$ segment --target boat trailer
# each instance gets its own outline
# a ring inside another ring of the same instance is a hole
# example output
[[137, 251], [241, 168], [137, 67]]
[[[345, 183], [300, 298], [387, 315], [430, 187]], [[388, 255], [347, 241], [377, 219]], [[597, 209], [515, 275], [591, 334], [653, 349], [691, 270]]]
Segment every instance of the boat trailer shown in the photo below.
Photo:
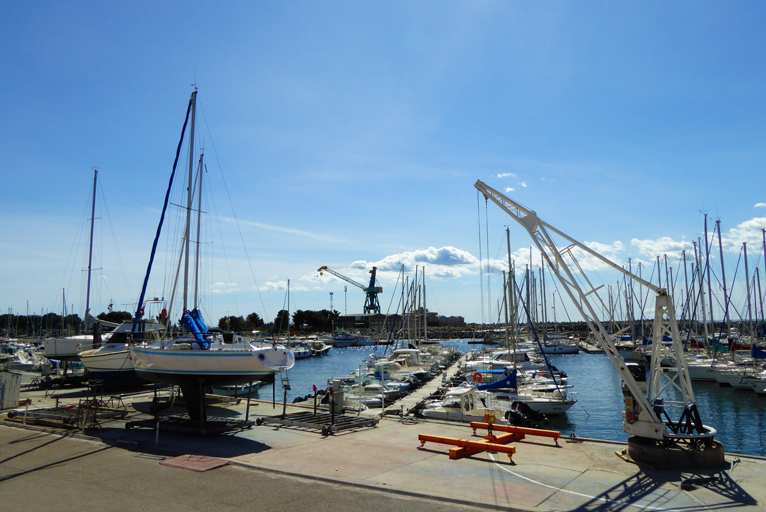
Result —
[[257, 418], [256, 424], [278, 425], [302, 428], [313, 430], [320, 430], [323, 436], [330, 435], [340, 431], [345, 430], [375, 426], [379, 423], [379, 418], [348, 416], [340, 414], [332, 414], [319, 412], [315, 413], [306, 411], [277, 416]]

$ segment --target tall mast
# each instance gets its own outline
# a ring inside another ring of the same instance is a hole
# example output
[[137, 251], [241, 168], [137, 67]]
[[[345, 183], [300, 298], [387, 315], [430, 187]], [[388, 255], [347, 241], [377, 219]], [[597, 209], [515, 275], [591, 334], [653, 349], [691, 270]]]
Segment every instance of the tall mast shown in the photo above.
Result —
[[202, 206], [201, 203], [202, 185], [203, 171], [203, 160], [204, 154], [200, 155], [198, 170], [198, 201], [197, 230], [196, 235], [197, 237], [195, 263], [195, 275], [194, 298], [194, 308], [198, 308], [198, 292], [199, 270], [200, 235], [200, 227]]
[[[764, 317], [763, 298], [761, 290], [761, 281], [759, 271], [759, 269], [756, 265], [755, 274], [757, 282], [757, 288], [758, 292], [757, 297], [760, 302], [761, 322], [766, 321]], [[757, 318], [757, 310], [756, 313], [756, 326], [758, 325]]]
[[89, 304], [91, 281], [92, 257], [94, 231], [95, 209], [97, 178], [97, 170], [94, 169], [94, 179], [92, 205], [91, 221], [90, 236], [89, 253], [88, 270], [87, 285], [86, 298], [86, 308], [84, 318], [83, 330], [87, 329], [90, 308]]
[[514, 294], [515, 288], [514, 279], [514, 275], [511, 256], [511, 251], [509, 229], [510, 228], [506, 227], [507, 242], [508, 252], [509, 274], [509, 278], [508, 297], [506, 300], [508, 301], [508, 307], [511, 311], [511, 318], [514, 322], [514, 326], [511, 334], [515, 337], [515, 310], [513, 306], [514, 304]]
[[188, 311], [188, 303], [187, 299], [188, 295], [189, 263], [189, 249], [191, 212], [193, 204], [192, 199], [192, 192], [194, 141], [194, 135], [196, 111], [196, 97], [197, 93], [196, 89], [192, 94], [192, 114], [190, 130], [189, 157], [189, 166], [187, 188], [187, 210], [185, 236], [187, 242], [185, 248], [184, 279], [183, 302], [183, 310]]
[[729, 303], [729, 298], [727, 288], [725, 273], [725, 269], [723, 253], [722, 246], [722, 240], [720, 226], [720, 220], [716, 220], [716, 225], [718, 236], [719, 253], [721, 261], [722, 278], [724, 299], [724, 317], [726, 324], [726, 332], [730, 332]]
[[423, 313], [424, 337], [424, 342], [426, 343], [428, 342], [427, 333], [427, 312], [426, 297], [427, 299], [425, 280], [425, 267], [423, 267], [422, 272], [422, 277]]
[[707, 277], [708, 291], [708, 297], [710, 309], [710, 317], [711, 335], [715, 337], [715, 329], [713, 317], [713, 299], [711, 282], [710, 275], [710, 270], [709, 259], [710, 255], [708, 234], [707, 223], [707, 214], [705, 214], [705, 234], [706, 242], [705, 246], [706, 252], [705, 265]]
[[[706, 309], [704, 287], [704, 270], [701, 266], [701, 245], [697, 242], [694, 243], [695, 255], [695, 259], [698, 271], [700, 300], [702, 311], [705, 341], [705, 346], [708, 347], [709, 338], [708, 331], [708, 327], [706, 315]], [[699, 245], [699, 254], [697, 250]]]
[[684, 284], [686, 287], [686, 328], [691, 331], [692, 305], [692, 295], [689, 291], [689, 274], [686, 268], [686, 248], [680, 253], [684, 260]]
[[752, 320], [751, 297], [750, 278], [748, 264], [746, 245], [746, 242], [743, 242], [744, 260], [745, 265], [746, 283], [747, 299], [748, 315], [748, 319], [750, 334], [751, 343], [755, 342], [754, 341], [754, 334]]

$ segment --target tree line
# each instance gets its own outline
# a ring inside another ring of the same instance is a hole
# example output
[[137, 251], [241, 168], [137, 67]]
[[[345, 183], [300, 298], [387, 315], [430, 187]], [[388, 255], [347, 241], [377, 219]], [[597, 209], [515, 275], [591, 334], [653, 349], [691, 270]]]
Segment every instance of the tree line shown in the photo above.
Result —
[[[285, 333], [288, 329], [307, 333], [320, 332], [331, 332], [338, 321], [341, 313], [324, 309], [320, 311], [298, 310], [290, 316], [287, 310], [280, 310], [272, 321], [267, 323], [255, 311], [246, 316], [225, 316], [219, 319], [217, 324], [218, 328], [224, 331], [244, 332], [259, 331], [277, 334]], [[79, 333], [83, 328], [83, 321], [76, 313], [65, 316], [49, 313], [42, 315], [16, 315], [9, 313], [0, 316], [0, 332], [9, 337], [26, 336], [49, 336]], [[119, 323], [131, 320], [134, 314], [124, 311], [113, 311], [106, 313], [100, 313], [96, 318], [113, 323]], [[171, 327], [177, 328], [177, 324]]]
[[252, 313], [243, 318], [242, 316], [226, 316], [219, 319], [218, 326], [221, 330], [240, 332], [256, 331], [255, 330], [277, 334], [287, 332], [288, 327], [292, 330], [311, 333], [316, 332], [331, 332], [337, 323], [340, 316], [340, 312], [323, 309], [319, 311], [299, 310], [293, 313], [291, 319], [288, 311], [284, 310], [279, 311], [273, 321], [267, 323], [256, 313]]

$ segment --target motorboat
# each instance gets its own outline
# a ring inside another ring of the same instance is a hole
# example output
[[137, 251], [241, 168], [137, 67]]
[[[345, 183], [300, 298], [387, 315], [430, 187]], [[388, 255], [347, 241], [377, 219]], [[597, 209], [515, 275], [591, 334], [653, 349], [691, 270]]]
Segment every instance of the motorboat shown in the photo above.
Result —
[[450, 389], [441, 400], [436, 400], [426, 403], [420, 413], [424, 418], [464, 422], [485, 422], [488, 415], [494, 416], [496, 425], [509, 425], [510, 423], [505, 417], [505, 411], [488, 403], [486, 396], [473, 387], [462, 387]]
[[324, 356], [328, 355], [333, 346], [324, 343], [324, 342], [320, 341], [310, 341], [309, 345], [312, 356]]
[[355, 346], [357, 341], [357, 337], [356, 336], [345, 331], [342, 331], [333, 336], [333, 345], [337, 348], [343, 348], [348, 347]]
[[577, 354], [579, 353], [579, 348], [575, 345], [561, 342], [553, 340], [554, 341], [544, 341], [537, 350], [547, 355]]
[[301, 359], [309, 358], [312, 356], [312, 352], [310, 348], [301, 343], [296, 343], [291, 345], [289, 350], [291, 351], [293, 355], [296, 360]]

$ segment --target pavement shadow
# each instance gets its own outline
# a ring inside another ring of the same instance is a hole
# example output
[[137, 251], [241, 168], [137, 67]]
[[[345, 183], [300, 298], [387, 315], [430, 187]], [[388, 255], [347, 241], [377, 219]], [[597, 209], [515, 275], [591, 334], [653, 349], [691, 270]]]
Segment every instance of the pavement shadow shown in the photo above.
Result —
[[271, 446], [261, 442], [235, 435], [247, 428], [242, 428], [223, 433], [200, 436], [164, 431], [158, 432], [150, 428], [133, 428], [129, 430], [116, 428], [103, 428], [89, 434], [112, 446], [139, 453], [171, 455], [188, 454], [222, 458], [230, 458], [244, 455], [260, 453], [271, 449]]
[[[727, 470], [691, 471], [652, 471], [644, 470], [605, 491], [574, 510], [579, 511], [618, 511], [634, 507], [661, 508], [669, 503], [673, 496], [668, 494], [667, 489], [662, 487], [669, 484], [677, 486], [680, 492], [692, 492], [703, 487], [718, 494], [729, 502], [716, 504], [716, 510], [734, 509], [744, 506], [754, 506], [759, 503], [731, 478]], [[710, 504], [701, 504], [697, 506], [683, 507], [684, 512], [701, 512], [710, 510]]]

